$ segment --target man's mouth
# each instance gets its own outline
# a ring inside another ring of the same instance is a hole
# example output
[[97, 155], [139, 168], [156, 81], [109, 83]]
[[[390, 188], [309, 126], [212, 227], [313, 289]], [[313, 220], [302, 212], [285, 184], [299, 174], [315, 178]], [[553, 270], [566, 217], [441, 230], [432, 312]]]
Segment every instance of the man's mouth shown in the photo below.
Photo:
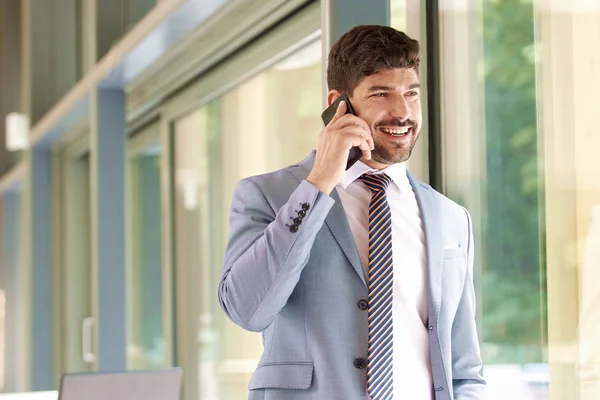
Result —
[[396, 136], [399, 137], [404, 136], [411, 132], [413, 127], [409, 126], [404, 126], [406, 127], [395, 127], [397, 128], [382, 127], [378, 128], [383, 132], [392, 136]]

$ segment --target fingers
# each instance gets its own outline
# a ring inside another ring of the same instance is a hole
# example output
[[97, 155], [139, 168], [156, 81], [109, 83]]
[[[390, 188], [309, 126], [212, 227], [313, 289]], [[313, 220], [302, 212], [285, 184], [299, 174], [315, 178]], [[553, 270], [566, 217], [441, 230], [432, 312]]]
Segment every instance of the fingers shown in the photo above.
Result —
[[372, 139], [369, 134], [369, 141], [365, 136], [364, 130], [360, 127], [355, 125], [351, 125], [337, 132], [338, 133], [340, 140], [344, 140], [352, 147], [359, 147], [363, 153], [364, 157], [367, 159], [371, 158], [372, 143]]
[[365, 141], [361, 141], [361, 142], [358, 147], [360, 148], [366, 160], [370, 160], [371, 158], [371, 148], [369, 144]]
[[345, 101], [341, 101], [338, 105], [336, 112], [333, 117], [328, 126], [330, 126], [337, 122], [341, 117], [345, 115], [347, 108], [346, 102]]
[[357, 129], [357, 133], [361, 134], [364, 138], [369, 144], [371, 149], [375, 148], [374, 147], [374, 143], [371, 132], [370, 128], [366, 122], [362, 118], [355, 116], [351, 114], [346, 114], [339, 119], [336, 123], [328, 128], [330, 130], [343, 130], [349, 127], [355, 126]]
[[367, 142], [370, 149], [374, 149], [374, 143], [370, 129], [368, 127], [365, 121], [359, 118], [355, 118], [363, 123], [361, 124], [349, 124], [338, 130], [341, 132], [352, 133], [361, 136], [363, 140]]

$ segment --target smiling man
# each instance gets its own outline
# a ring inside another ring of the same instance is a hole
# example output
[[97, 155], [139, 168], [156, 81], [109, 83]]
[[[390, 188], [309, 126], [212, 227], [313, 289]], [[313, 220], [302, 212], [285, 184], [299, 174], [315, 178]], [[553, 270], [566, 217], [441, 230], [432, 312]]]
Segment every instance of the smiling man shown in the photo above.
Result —
[[[475, 300], [473, 284], [473, 236], [469, 212], [408, 173], [405, 165], [421, 132], [422, 120], [419, 74], [419, 43], [406, 35], [386, 26], [357, 26], [341, 37], [330, 50], [328, 67], [329, 105], [343, 94], [347, 95], [356, 115], [346, 113], [348, 105], [341, 101], [331, 122], [320, 132], [317, 149], [297, 165], [238, 182], [231, 207], [230, 234], [219, 291], [220, 304], [228, 316], [242, 328], [263, 333], [264, 352], [249, 384], [249, 400], [378, 400], [483, 399], [482, 365], [475, 322]], [[346, 170], [347, 159], [352, 146], [362, 150], [362, 159]]]

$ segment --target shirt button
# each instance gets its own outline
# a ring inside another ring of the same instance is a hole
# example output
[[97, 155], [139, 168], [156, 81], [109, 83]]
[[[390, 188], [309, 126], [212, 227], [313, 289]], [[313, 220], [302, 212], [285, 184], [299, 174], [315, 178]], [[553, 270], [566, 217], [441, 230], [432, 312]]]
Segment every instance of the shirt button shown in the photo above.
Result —
[[368, 307], [368, 301], [363, 299], [361, 299], [357, 304], [359, 309], [362, 310], [366, 310]]
[[435, 390], [439, 392], [443, 391], [443, 387], [437, 387]]
[[295, 233], [298, 231], [298, 225], [294, 224], [289, 227], [290, 232]]
[[431, 332], [433, 330], [433, 326], [429, 326], [428, 328]]
[[367, 365], [367, 363], [365, 359], [363, 358], [356, 358], [354, 361], [354, 366], [358, 369], [364, 369]]
[[311, 206], [307, 203], [303, 203], [302, 206], [302, 210], [307, 211], [308, 211], [308, 210], [310, 207]]

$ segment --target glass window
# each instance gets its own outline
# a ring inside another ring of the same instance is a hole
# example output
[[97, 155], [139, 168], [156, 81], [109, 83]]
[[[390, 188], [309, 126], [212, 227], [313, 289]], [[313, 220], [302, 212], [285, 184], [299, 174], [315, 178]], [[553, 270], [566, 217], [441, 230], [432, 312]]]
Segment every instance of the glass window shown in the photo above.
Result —
[[424, 24], [421, 23], [424, 10], [423, 2], [419, 0], [390, 0], [390, 26], [405, 33], [412, 38], [418, 40], [421, 48], [421, 64], [419, 75], [422, 86], [421, 97], [421, 102], [423, 117], [423, 127], [419, 140], [414, 148], [407, 166], [413, 175], [425, 182], [429, 182], [428, 141], [429, 143], [428, 130], [428, 98], [426, 66], [427, 62], [426, 34]]
[[175, 243], [177, 274], [178, 327], [177, 342], [184, 348], [197, 350], [180, 355], [180, 364], [184, 366], [186, 375], [185, 398], [214, 399], [240, 399], [247, 397], [247, 384], [262, 352], [262, 340], [260, 334], [246, 332], [228, 320], [218, 304], [217, 291], [228, 232], [229, 207], [235, 185], [242, 178], [275, 170], [302, 160], [316, 147], [318, 132], [322, 129], [321, 42], [317, 39], [286, 58], [196, 111], [176, 121], [174, 128], [175, 162]]
[[53, 200], [54, 224], [53, 228], [57, 233], [53, 250], [55, 256], [53, 269], [56, 283], [55, 310], [56, 316], [53, 320], [57, 361], [56, 368], [62, 373], [90, 372], [96, 359], [92, 342], [93, 335], [92, 300], [93, 276], [91, 269], [91, 239], [90, 232], [91, 220], [90, 175], [91, 162], [87, 142], [87, 135], [83, 134], [70, 144], [54, 153], [57, 171], [53, 179], [53, 188], [56, 192]]
[[161, 149], [158, 144], [152, 144], [135, 153], [129, 160], [129, 210], [128, 214], [130, 219], [128, 285], [128, 369], [156, 369], [163, 368], [167, 365], [163, 327], [163, 318], [162, 307], [163, 301], [162, 278], [162, 226], [161, 203], [161, 180], [160, 173]]
[[533, 3], [517, 1], [494, 2], [485, 0], [480, 10], [461, 6], [463, 2], [446, 1], [440, 12], [442, 94], [442, 132], [444, 184], [447, 195], [469, 210], [473, 218], [476, 246], [476, 282], [479, 304], [479, 330], [486, 375], [488, 382], [487, 395], [492, 399], [513, 398], [539, 400], [548, 398], [548, 369], [546, 349], [546, 303], [545, 258], [541, 244], [543, 229], [543, 212], [538, 169], [540, 154], [537, 138], [538, 128], [536, 118], [536, 71], [532, 53], [534, 45]]
[[6, 305], [5, 298], [5, 294], [4, 290], [0, 290], [0, 392], [2, 392], [4, 387], [4, 376], [5, 354], [5, 349], [4, 351], [5, 343], [5, 329], [6, 325], [5, 320], [6, 311], [5, 306]]
[[23, 232], [20, 223], [24, 209], [21, 206], [21, 190], [11, 190], [4, 192], [0, 198], [0, 263], [2, 292], [0, 298], [0, 324], [4, 324], [0, 329], [1, 340], [0, 345], [1, 354], [0, 359], [0, 391], [13, 392], [26, 389], [27, 364], [25, 360], [27, 352], [24, 341], [19, 339], [24, 336], [27, 328], [27, 321], [25, 321], [27, 313], [23, 290], [26, 286], [25, 278], [20, 267], [22, 253], [20, 244]]
[[598, 149], [600, 145], [600, 135], [595, 122], [600, 65], [591, 61], [591, 57], [600, 53], [599, 31], [600, 12], [563, 3], [561, 7], [551, 6], [549, 1], [484, 0], [475, 8], [462, 1], [440, 1], [440, 37], [443, 173], [445, 193], [471, 211], [476, 239], [476, 283], [479, 302], [478, 313], [488, 399], [516, 398], [526, 400], [600, 398], [600, 355], [598, 341], [600, 336], [598, 263], [599, 237], [597, 231], [600, 190]]

